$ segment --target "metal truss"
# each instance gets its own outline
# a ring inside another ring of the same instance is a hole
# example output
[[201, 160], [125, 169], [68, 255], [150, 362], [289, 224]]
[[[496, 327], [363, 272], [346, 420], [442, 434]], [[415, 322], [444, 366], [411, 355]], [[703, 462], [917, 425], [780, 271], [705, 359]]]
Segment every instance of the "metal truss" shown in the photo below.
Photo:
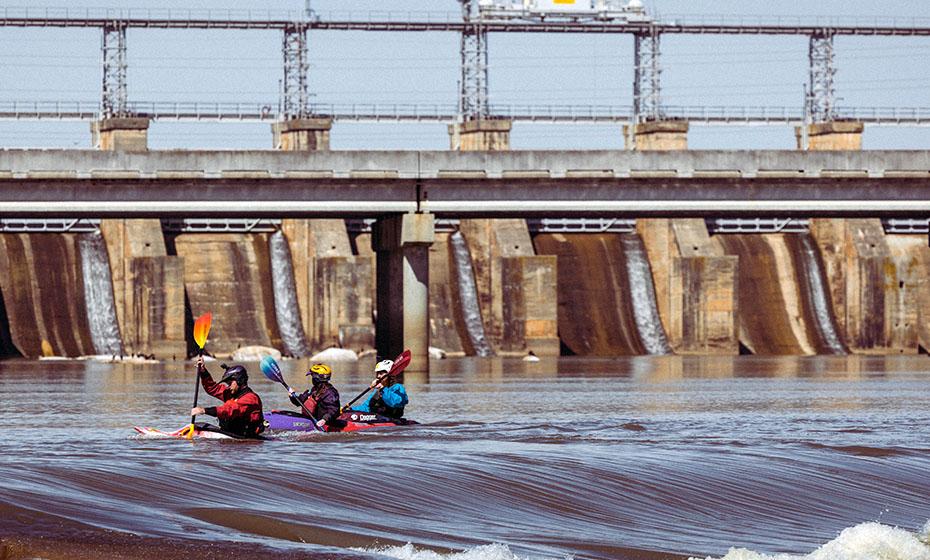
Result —
[[715, 234], [758, 233], [807, 233], [809, 229], [809, 220], [794, 218], [718, 218], [705, 220], [709, 232]]
[[462, 16], [466, 26], [462, 29], [460, 46], [461, 66], [459, 112], [463, 120], [474, 120], [486, 118], [490, 115], [489, 111], [488, 78], [488, 34], [478, 17], [478, 0], [460, 0], [462, 7]]
[[75, 218], [53, 219], [32, 219], [26, 218], [20, 219], [6, 218], [0, 220], [0, 232], [5, 233], [91, 233], [99, 231], [100, 219]]
[[561, 233], [565, 234], [578, 233], [630, 233], [636, 231], [636, 220], [619, 218], [545, 218], [541, 219], [526, 219], [529, 232], [536, 233]]
[[[162, 230], [169, 233], [272, 233], [280, 229], [281, 219], [231, 219], [161, 219]], [[550, 218], [546, 219], [527, 219], [528, 230], [533, 233], [630, 233], [636, 231], [636, 220], [632, 218]], [[810, 220], [787, 218], [711, 218], [705, 220], [709, 231], [714, 234], [808, 233]], [[0, 219], [0, 233], [93, 233], [99, 230], [101, 220], [92, 218], [14, 219]], [[886, 218], [881, 221], [887, 234], [913, 234], [925, 235], [930, 233], [930, 219], [898, 218]], [[351, 234], [370, 233], [376, 219], [345, 219], [347, 230]], [[451, 233], [459, 228], [459, 219], [436, 219], [436, 232]]]
[[883, 227], [885, 232], [891, 234], [918, 234], [925, 235], [930, 233], [930, 219], [915, 219], [889, 218], [882, 220]]
[[308, 41], [307, 25], [303, 23], [295, 23], [284, 28], [283, 49], [284, 73], [281, 88], [281, 96], [279, 112], [283, 120], [306, 117], [310, 115], [308, 74], [309, 70]]
[[103, 65], [102, 82], [101, 112], [103, 117], [120, 117], [129, 115], [127, 104], [128, 100], [127, 95], [126, 27], [125, 23], [118, 21], [109, 22], [103, 26], [102, 45], [102, 61]]
[[161, 219], [162, 231], [173, 233], [272, 233], [280, 229], [281, 219], [242, 219], [231, 218], [227, 219]]
[[656, 27], [650, 27], [647, 32], [635, 34], [634, 43], [633, 123], [638, 123], [651, 120], [661, 120], [663, 116], [661, 104], [661, 92], [660, 39], [661, 35]]
[[833, 122], [836, 118], [836, 106], [834, 37], [830, 32], [811, 36], [809, 44], [809, 57], [810, 73], [808, 91], [809, 114], [813, 123]]

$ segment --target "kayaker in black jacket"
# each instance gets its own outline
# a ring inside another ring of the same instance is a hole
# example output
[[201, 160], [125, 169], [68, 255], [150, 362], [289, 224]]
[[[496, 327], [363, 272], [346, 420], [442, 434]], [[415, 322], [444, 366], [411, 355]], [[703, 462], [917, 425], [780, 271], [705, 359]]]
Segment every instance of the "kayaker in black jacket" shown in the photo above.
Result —
[[290, 397], [291, 402], [297, 406], [304, 405], [317, 421], [317, 425], [322, 428], [337, 418], [340, 412], [340, 397], [338, 392], [330, 382], [333, 370], [326, 364], [314, 364], [305, 375], [311, 377], [312, 385], [310, 389], [299, 395]]

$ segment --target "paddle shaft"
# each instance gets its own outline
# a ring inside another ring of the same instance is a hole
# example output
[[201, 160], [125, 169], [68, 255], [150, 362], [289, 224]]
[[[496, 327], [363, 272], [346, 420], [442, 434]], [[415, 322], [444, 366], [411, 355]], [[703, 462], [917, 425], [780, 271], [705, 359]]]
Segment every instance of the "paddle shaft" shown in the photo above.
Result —
[[[345, 405], [341, 407], [342, 411], [347, 409], [373, 389], [374, 387], [370, 385], [370, 386]], [[388, 372], [383, 375], [377, 378], [377, 383], [375, 383], [375, 386], [385, 380], [390, 374], [390, 372]]]
[[[298, 397], [297, 399], [298, 403], [306, 416], [312, 420], [314, 427], [317, 431], [325, 431], [317, 425], [318, 420], [317, 420], [305, 405]], [[294, 395], [296, 399], [297, 394], [283, 379], [279, 381], [287, 390], [290, 395]]]
[[[195, 389], [192, 408], [196, 408], [197, 406], [199, 394], [199, 389], [201, 384], [200, 379], [200, 373], [198, 367], [195, 374]], [[193, 415], [191, 417], [191, 426], [195, 425], [196, 417], [197, 416]], [[202, 357], [204, 351], [201, 349], [198, 354], [199, 357]]]

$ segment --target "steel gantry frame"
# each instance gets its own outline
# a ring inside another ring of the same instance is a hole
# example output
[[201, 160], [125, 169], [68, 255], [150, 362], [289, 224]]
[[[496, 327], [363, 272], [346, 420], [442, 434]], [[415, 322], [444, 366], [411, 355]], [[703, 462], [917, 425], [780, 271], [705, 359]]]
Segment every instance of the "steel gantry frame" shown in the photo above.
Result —
[[459, 88], [459, 114], [461, 120], [477, 120], [489, 117], [488, 58], [488, 32], [480, 20], [478, 0], [460, 0], [462, 9], [462, 15], [465, 25], [462, 30], [460, 40], [461, 74]]
[[[279, 103], [279, 117], [292, 118], [311, 115], [314, 111], [309, 101], [307, 34], [309, 29], [415, 32], [438, 31], [461, 33], [461, 79], [457, 114], [460, 119], [491, 118], [488, 81], [488, 34], [501, 32], [633, 34], [635, 39], [635, 71], [632, 119], [633, 123], [668, 118], [661, 97], [660, 38], [665, 33], [682, 34], [801, 35], [809, 38], [810, 75], [804, 108], [810, 122], [827, 122], [844, 117], [836, 109], [834, 36], [930, 36], [930, 19], [877, 18], [871, 21], [830, 18], [826, 20], [791, 18], [735, 18], [688, 20], [610, 22], [606, 21], [566, 21], [548, 20], [532, 22], [483, 20], [480, 16], [479, 0], [461, 0], [461, 22], [450, 16], [417, 18], [417, 13], [370, 12], [366, 17], [345, 16], [341, 19], [267, 11], [221, 10], [160, 10], [142, 9], [0, 8], [0, 27], [97, 27], [103, 30], [103, 76], [99, 114], [105, 117], [135, 115], [127, 98], [126, 63], [126, 30], [131, 27], [167, 29], [278, 29], [284, 32], [284, 72]], [[49, 118], [36, 112], [36, 118]], [[16, 118], [30, 118], [18, 113]]]
[[284, 120], [308, 117], [310, 115], [308, 34], [308, 25], [304, 23], [294, 23], [284, 28], [282, 52], [283, 56], [283, 76], [280, 95], [279, 108], [280, 117]]
[[102, 66], [101, 111], [103, 117], [122, 117], [128, 115], [127, 73], [127, 50], [126, 37], [127, 25], [120, 21], [110, 21], [103, 26], [102, 43]]

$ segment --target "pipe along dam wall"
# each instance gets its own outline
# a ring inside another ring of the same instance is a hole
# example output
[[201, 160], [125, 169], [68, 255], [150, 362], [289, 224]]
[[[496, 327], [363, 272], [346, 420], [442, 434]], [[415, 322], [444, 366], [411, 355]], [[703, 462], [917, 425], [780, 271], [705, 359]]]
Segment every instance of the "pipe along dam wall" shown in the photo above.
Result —
[[[522, 220], [468, 219], [454, 233], [437, 233], [429, 251], [429, 344], [449, 355], [503, 356], [542, 355], [780, 354], [915, 353], [930, 344], [930, 252], [924, 236], [886, 235], [877, 219], [812, 219], [809, 233], [709, 235], [703, 220], [639, 219], [635, 233], [541, 233], [532, 238]], [[99, 233], [0, 233], [0, 353], [6, 357], [137, 355], [179, 360], [193, 353], [192, 318], [210, 310], [215, 316], [208, 351], [223, 356], [250, 345], [272, 346], [286, 355], [305, 356], [332, 346], [370, 353], [375, 346], [376, 260], [369, 234], [348, 234], [343, 220], [285, 220], [276, 233], [163, 233], [159, 220], [103, 220]]]

